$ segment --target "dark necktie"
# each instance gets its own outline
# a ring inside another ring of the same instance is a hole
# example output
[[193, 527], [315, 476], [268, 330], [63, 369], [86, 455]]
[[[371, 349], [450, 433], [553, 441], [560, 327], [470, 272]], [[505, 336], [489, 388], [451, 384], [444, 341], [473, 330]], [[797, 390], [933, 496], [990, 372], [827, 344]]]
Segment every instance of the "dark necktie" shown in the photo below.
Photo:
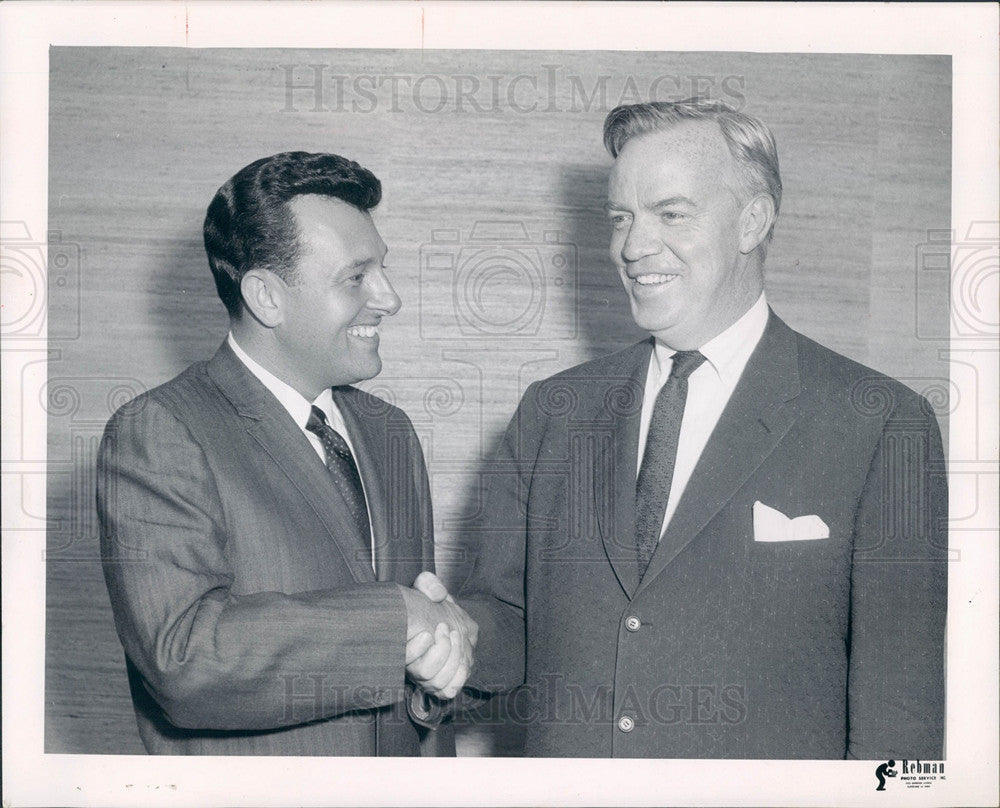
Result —
[[688, 389], [688, 378], [706, 359], [699, 351], [678, 351], [674, 356], [669, 378], [658, 393], [651, 418], [645, 447], [636, 485], [636, 530], [637, 552], [640, 579], [644, 574], [659, 540], [669, 495], [676, 458], [680, 430]]
[[319, 437], [324, 449], [327, 467], [336, 485], [347, 503], [360, 534], [368, 545], [370, 554], [371, 538], [369, 516], [359, 471], [347, 442], [337, 431], [327, 424], [325, 414], [317, 406], [312, 407], [306, 428]]

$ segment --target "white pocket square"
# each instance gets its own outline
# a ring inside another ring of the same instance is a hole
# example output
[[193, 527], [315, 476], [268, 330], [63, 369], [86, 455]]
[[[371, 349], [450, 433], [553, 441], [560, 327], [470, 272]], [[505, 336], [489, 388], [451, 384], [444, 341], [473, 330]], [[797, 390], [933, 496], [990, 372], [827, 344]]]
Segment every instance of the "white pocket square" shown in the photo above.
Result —
[[818, 515], [807, 515], [791, 518], [759, 501], [755, 501], [753, 507], [754, 540], [760, 542], [803, 541], [825, 539], [830, 537], [829, 528]]

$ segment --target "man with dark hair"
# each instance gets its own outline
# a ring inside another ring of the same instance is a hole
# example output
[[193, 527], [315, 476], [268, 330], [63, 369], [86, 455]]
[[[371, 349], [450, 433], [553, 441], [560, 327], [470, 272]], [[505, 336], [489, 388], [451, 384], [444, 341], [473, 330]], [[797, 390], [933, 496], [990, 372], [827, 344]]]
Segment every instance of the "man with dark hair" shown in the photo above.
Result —
[[381, 198], [381, 185], [373, 174], [356, 163], [336, 155], [287, 152], [258, 160], [244, 168], [219, 189], [208, 208], [204, 225], [205, 248], [219, 295], [231, 317], [240, 318], [243, 304], [240, 286], [243, 274], [251, 267], [265, 268], [290, 282], [299, 245], [294, 217], [288, 204], [294, 197], [312, 194], [341, 200], [363, 212], [376, 208]]
[[614, 159], [606, 205], [612, 229], [611, 252], [636, 321], [652, 338], [529, 386], [507, 431], [489, 481], [475, 567], [458, 600], [480, 625], [476, 667], [467, 687], [487, 693], [527, 682], [526, 752], [543, 756], [703, 758], [942, 758], [947, 493], [939, 428], [928, 402], [903, 385], [817, 344], [786, 326], [767, 305], [763, 279], [765, 250], [779, 212], [782, 188], [774, 139], [763, 123], [720, 102], [691, 100], [618, 107], [606, 119], [605, 142]]
[[[427, 476], [418, 439], [404, 412], [349, 385], [380, 373], [378, 324], [401, 306], [385, 270], [386, 248], [368, 212], [380, 201], [381, 185], [371, 172], [337, 155], [290, 152], [267, 157], [244, 168], [220, 188], [208, 209], [204, 229], [206, 251], [220, 296], [230, 314], [230, 333], [214, 357], [122, 407], [109, 422], [99, 454], [98, 501], [105, 575], [128, 670], [141, 737], [149, 752], [179, 754], [418, 755], [423, 727], [433, 727], [470, 672], [477, 627], [433, 579], [432, 517]], [[435, 601], [411, 588], [416, 579]]]

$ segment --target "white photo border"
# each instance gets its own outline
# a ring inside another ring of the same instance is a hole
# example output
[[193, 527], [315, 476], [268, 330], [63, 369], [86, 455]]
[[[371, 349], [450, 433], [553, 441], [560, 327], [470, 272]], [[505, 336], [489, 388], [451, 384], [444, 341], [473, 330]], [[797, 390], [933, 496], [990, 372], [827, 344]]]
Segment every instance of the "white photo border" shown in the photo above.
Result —
[[[0, 208], [3, 219], [25, 221], [32, 233], [47, 233], [49, 50], [50, 46], [380, 48], [571, 50], [636, 50], [950, 54], [953, 68], [952, 228], [959, 238], [976, 222], [996, 246], [998, 207], [998, 9], [993, 4], [569, 3], [486, 3], [10, 2], [0, 5]], [[7, 457], [46, 457], [46, 421], [43, 409], [21, 411], [15, 402], [39, 399], [11, 393], [28, 349], [3, 341], [3, 776], [5, 805], [571, 805], [624, 804], [691, 805], [884, 805], [872, 786], [872, 762], [489, 759], [199, 758], [43, 754], [45, 599], [44, 530], [12, 530], [45, 513], [45, 491], [16, 484], [20, 475], [45, 473], [45, 463], [8, 462]], [[950, 422], [951, 513], [973, 514], [964, 531], [951, 535], [963, 563], [952, 565], [949, 590], [948, 777], [931, 788], [906, 791], [905, 805], [996, 805], [998, 798], [998, 625], [997, 432], [998, 347], [995, 339], [962, 343], [961, 363], [974, 365], [979, 381], [979, 431], [955, 417]], [[976, 314], [984, 322], [997, 322], [996, 311]], [[36, 340], [29, 351], [45, 353]]]

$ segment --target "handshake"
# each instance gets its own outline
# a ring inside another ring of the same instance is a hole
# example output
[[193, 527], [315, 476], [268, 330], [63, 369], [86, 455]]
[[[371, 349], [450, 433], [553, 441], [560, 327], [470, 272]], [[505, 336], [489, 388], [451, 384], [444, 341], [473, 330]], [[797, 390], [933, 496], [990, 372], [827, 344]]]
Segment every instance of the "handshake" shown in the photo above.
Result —
[[407, 637], [405, 657], [406, 670], [411, 679], [429, 693], [441, 699], [453, 699], [460, 691], [472, 669], [473, 653], [478, 637], [478, 625], [453, 599], [442, 582], [433, 573], [425, 571], [418, 576], [412, 588], [401, 587], [407, 614]]

